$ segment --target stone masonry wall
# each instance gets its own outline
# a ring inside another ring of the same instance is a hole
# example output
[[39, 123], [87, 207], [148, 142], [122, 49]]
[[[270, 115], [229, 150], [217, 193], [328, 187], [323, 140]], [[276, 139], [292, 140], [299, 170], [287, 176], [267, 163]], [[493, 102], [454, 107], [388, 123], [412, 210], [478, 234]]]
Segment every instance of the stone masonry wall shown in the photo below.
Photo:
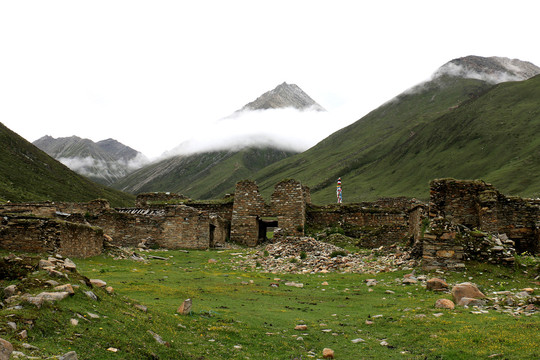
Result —
[[88, 257], [101, 254], [103, 246], [103, 233], [101, 229], [82, 224], [68, 222], [49, 218], [27, 217], [4, 217], [0, 226], [0, 247], [12, 251], [43, 253], [44, 252], [57, 253], [63, 256], [72, 257]]
[[189, 198], [183, 195], [175, 193], [163, 192], [154, 192], [150, 193], [146, 193], [138, 194], [136, 198], [135, 207], [146, 207], [151, 205], [154, 203], [166, 204], [168, 202], [172, 202], [172, 201], [180, 203], [189, 200]]
[[223, 229], [224, 223], [218, 221], [215, 215], [212, 219], [209, 214], [185, 205], [173, 205], [163, 208], [158, 212], [148, 209], [134, 209], [130, 212], [122, 208], [123, 212], [112, 210], [89, 219], [89, 222], [104, 229], [105, 234], [111, 236], [115, 245], [122, 246], [135, 246], [144, 241], [148, 241], [162, 247], [172, 249], [184, 248], [197, 249], [207, 249], [210, 245], [210, 234], [211, 224], [214, 228], [213, 241], [217, 243], [223, 243], [225, 234]]
[[303, 236], [306, 218], [306, 203], [310, 198], [309, 188], [305, 187], [298, 181], [292, 180], [285, 180], [277, 184], [271, 198], [271, 208], [273, 213], [278, 219], [278, 226], [287, 234], [294, 236]]
[[363, 203], [359, 204], [335, 204], [323, 206], [319, 206], [309, 205], [306, 214], [306, 225], [311, 229], [317, 231], [326, 228], [331, 228], [342, 229], [345, 235], [359, 239], [359, 245], [363, 247], [378, 247], [382, 245], [388, 246], [393, 244], [403, 242], [409, 233], [408, 218], [408, 212], [404, 210], [398, 209], [379, 207], [377, 203]]
[[231, 241], [240, 243], [249, 246], [257, 246], [259, 234], [259, 218], [266, 216], [270, 216], [270, 208], [265, 204], [264, 200], [260, 194], [256, 183], [249, 180], [237, 182], [236, 186], [234, 203], [231, 222]]
[[498, 191], [490, 184], [480, 181], [463, 181], [451, 179], [433, 180], [430, 185], [430, 216], [433, 218], [438, 216], [443, 217], [453, 224], [460, 224], [472, 229], [497, 233], [505, 234], [515, 242], [515, 247], [518, 253], [525, 251], [536, 253], [540, 252], [540, 200], [526, 199], [505, 196]]

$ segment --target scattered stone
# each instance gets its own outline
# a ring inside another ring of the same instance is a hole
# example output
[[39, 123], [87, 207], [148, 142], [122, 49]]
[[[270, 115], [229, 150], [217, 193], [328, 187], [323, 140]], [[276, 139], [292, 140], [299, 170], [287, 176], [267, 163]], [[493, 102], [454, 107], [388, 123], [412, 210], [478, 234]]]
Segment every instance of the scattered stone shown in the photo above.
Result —
[[177, 312], [183, 315], [188, 315], [191, 311], [192, 304], [192, 300], [190, 299], [186, 299], [180, 306], [177, 310]]
[[386, 340], [382, 340], [380, 343], [381, 346], [389, 346], [389, 344]]
[[0, 360], [9, 360], [13, 351], [13, 347], [11, 343], [8, 341], [2, 338], [0, 338]]
[[138, 304], [135, 304], [134, 307], [139, 310], [146, 313], [148, 310], [148, 308], [146, 306]]
[[302, 288], [303, 288], [304, 284], [303, 283], [287, 282], [284, 284], [287, 286]]
[[366, 280], [366, 285], [369, 287], [377, 285], [377, 280], [375, 279], [366, 279], [365, 282]]
[[67, 270], [72, 272], [76, 271], [77, 266], [76, 265], [75, 263], [68, 258], [67, 257], [64, 261], [64, 268]]
[[90, 318], [95, 319], [97, 319], [101, 317], [97, 314], [91, 313], [92, 312], [87, 312], [87, 314]]
[[71, 284], [65, 284], [63, 285], [59, 285], [54, 288], [54, 290], [65, 292], [66, 292], [70, 295], [72, 295], [74, 294], [74, 290]]
[[426, 288], [427, 290], [438, 291], [443, 291], [448, 290], [449, 287], [447, 283], [443, 280], [439, 278], [433, 278], [426, 281]]
[[208, 260], [208, 263], [217, 263], [217, 260], [212, 258]]
[[455, 307], [455, 303], [448, 299], [438, 299], [435, 303], [435, 308], [441, 308], [453, 310]]
[[355, 343], [365, 342], [365, 340], [361, 338], [359, 338], [351, 340], [352, 343], [357, 344]]
[[78, 325], [78, 321], [77, 319], [71, 318], [70, 320], [70, 324], [73, 326], [77, 326]]
[[464, 297], [474, 298], [477, 299], [481, 298], [485, 298], [485, 295], [479, 290], [475, 284], [468, 282], [458, 284], [453, 287], [451, 292], [454, 299], [454, 302], [459, 303], [460, 299]]
[[386, 290], [385, 293], [390, 294], [395, 294], [395, 292], [391, 290]]
[[84, 291], [85, 295], [91, 299], [95, 301], [99, 300], [98, 299], [98, 298], [92, 291], [88, 290], [89, 291]]
[[8, 327], [9, 327], [13, 330], [17, 330], [17, 324], [14, 322], [7, 322]]
[[462, 297], [458, 303], [459, 306], [482, 306], [485, 304], [483, 300], [479, 299], [472, 298], [466, 297]]
[[443, 313], [434, 313], [433, 315], [436, 317], [440, 317], [444, 315]]
[[95, 286], [104, 288], [107, 285], [105, 281], [98, 279], [90, 279], [90, 283]]
[[374, 324], [374, 322], [369, 320], [366, 320], [365, 323], [366, 325], [370, 325]]
[[39, 269], [47, 269], [51, 268], [51, 269], [55, 267], [55, 266], [51, 261], [47, 260], [41, 259], [38, 264]]
[[334, 359], [334, 351], [332, 349], [328, 348], [324, 348], [322, 354], [324, 359]]
[[51, 276], [63, 278], [67, 278], [67, 276], [63, 273], [59, 271], [52, 269], [48, 269], [49, 275]]
[[233, 345], [234, 349], [238, 349], [238, 350], [242, 349], [242, 346], [240, 345], [234, 345], [234, 347]]
[[326, 281], [325, 281], [320, 285], [324, 286], [328, 286], [330, 284]]
[[77, 355], [75, 351], [71, 351], [67, 353], [61, 356], [60, 356], [59, 360], [78, 360], [78, 359]]
[[108, 285], [105, 289], [108, 294], [113, 294], [114, 292], [114, 291], [113, 287], [109, 286]]
[[154, 332], [150, 330], [148, 330], [148, 333], [152, 335], [152, 336], [156, 341], [157, 342], [162, 345], [168, 345], [168, 343], [161, 338], [161, 336]]
[[532, 288], [525, 288], [521, 290], [525, 292], [526, 292], [530, 295], [534, 294], [534, 289]]
[[17, 289], [16, 285], [10, 285], [4, 288], [4, 294], [6, 298], [13, 296], [16, 293]]
[[402, 284], [407, 285], [411, 285], [419, 283], [417, 282], [419, 281], [415, 278], [411, 277], [407, 278], [406, 278], [402, 280]]
[[19, 333], [18, 334], [20, 339], [24, 339], [23, 340], [27, 338], [28, 336], [27, 330], [23, 330]]
[[30, 344], [26, 343], [24, 343], [23, 342], [22, 347], [28, 350], [39, 350], [39, 348]]
[[118, 349], [113, 347], [109, 347], [108, 349], [107, 347], [107, 351], [114, 352], [114, 353], [118, 352]]
[[296, 325], [294, 329], [296, 330], [300, 330], [302, 331], [307, 330], [308, 327], [306, 326], [308, 325], [302, 324], [298, 325]]
[[60, 285], [60, 283], [54, 280], [48, 280], [44, 282], [49, 285], [54, 287]]

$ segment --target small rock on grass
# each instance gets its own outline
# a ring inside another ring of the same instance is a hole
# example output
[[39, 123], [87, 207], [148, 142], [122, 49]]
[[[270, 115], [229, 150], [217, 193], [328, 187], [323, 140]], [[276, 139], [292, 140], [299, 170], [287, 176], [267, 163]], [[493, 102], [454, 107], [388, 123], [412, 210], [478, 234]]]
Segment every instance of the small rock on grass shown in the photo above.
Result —
[[453, 310], [455, 307], [455, 303], [448, 299], [438, 299], [435, 303], [435, 308], [441, 308]]
[[326, 359], [334, 359], [334, 351], [332, 349], [328, 348], [324, 348], [323, 351], [323, 358]]
[[360, 338], [355, 339], [351, 340], [351, 342], [357, 344], [355, 343], [365, 342], [365, 340]]
[[295, 326], [295, 330], [299, 330], [304, 331], [302, 330], [307, 330], [307, 325], [301, 324], [302, 325], [297, 325]]
[[177, 312], [183, 315], [188, 315], [191, 311], [192, 304], [192, 300], [190, 299], [186, 299], [180, 306], [177, 310]]

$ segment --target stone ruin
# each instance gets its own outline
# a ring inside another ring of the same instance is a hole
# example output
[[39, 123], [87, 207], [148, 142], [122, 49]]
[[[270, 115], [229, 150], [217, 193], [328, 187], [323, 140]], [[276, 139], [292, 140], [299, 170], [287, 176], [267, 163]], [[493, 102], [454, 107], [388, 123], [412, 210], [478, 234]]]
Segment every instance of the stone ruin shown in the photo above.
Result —
[[512, 264], [514, 253], [527, 251], [534, 254], [540, 252], [540, 200], [505, 197], [492, 186], [481, 181], [433, 180], [430, 186], [430, 200], [428, 204], [414, 199], [391, 198], [368, 202], [319, 206], [312, 204], [309, 189], [296, 180], [288, 179], [277, 184], [267, 205], [254, 181], [245, 180], [237, 183], [234, 195], [219, 201], [193, 201], [179, 194], [159, 193], [140, 194], [137, 198], [136, 207], [112, 209], [107, 201], [99, 200], [83, 203], [70, 203], [54, 202], [0, 205], [0, 247], [8, 250], [34, 252], [53, 252], [72, 257], [94, 256], [102, 252], [104, 235], [116, 246], [136, 247], [141, 244], [172, 249], [205, 249], [223, 246], [229, 241], [251, 247], [265, 242], [268, 229], [276, 229], [276, 236], [304, 236], [306, 229], [310, 233], [337, 231], [358, 240], [357, 246], [373, 248], [412, 244], [412, 254], [421, 258], [425, 269], [443, 268], [452, 269], [462, 268], [468, 259]]

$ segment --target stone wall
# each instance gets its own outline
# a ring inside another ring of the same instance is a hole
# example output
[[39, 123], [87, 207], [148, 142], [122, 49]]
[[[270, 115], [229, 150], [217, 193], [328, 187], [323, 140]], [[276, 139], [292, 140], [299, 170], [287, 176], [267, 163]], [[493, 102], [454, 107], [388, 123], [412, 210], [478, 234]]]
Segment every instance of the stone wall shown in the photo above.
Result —
[[207, 213], [185, 205], [172, 205], [161, 208], [159, 212], [154, 209], [123, 209], [119, 211], [112, 210], [88, 219], [91, 224], [101, 227], [107, 235], [111, 236], [114, 245], [123, 246], [135, 246], [144, 241], [155, 244], [160, 247], [172, 249], [184, 248], [193, 249], [206, 249], [214, 244], [226, 242], [227, 232], [227, 222], [220, 220], [218, 216]]
[[271, 216], [270, 207], [266, 205], [264, 200], [260, 194], [256, 183], [249, 180], [245, 180], [237, 183], [236, 185], [234, 202], [231, 221], [231, 233], [230, 235], [231, 241], [250, 246], [256, 246], [259, 240], [259, 221], [262, 217]]
[[273, 193], [271, 197], [271, 208], [273, 215], [277, 217], [278, 225], [284, 233], [293, 236], [303, 236], [306, 219], [306, 205], [310, 198], [309, 188], [305, 187], [298, 181], [290, 179], [282, 181], [276, 185]]
[[50, 218], [28, 217], [4, 217], [0, 226], [0, 247], [6, 250], [37, 253], [47, 252], [68, 257], [88, 257], [101, 254], [103, 246], [103, 231], [99, 228], [83, 224], [68, 222]]
[[175, 204], [179, 204], [189, 200], [189, 198], [183, 195], [175, 193], [165, 192], [154, 192], [150, 193], [146, 193], [138, 194], [136, 198], [135, 207], [147, 207], [154, 204], [158, 204], [165, 205], [168, 203], [174, 202]]
[[451, 179], [441, 179], [430, 182], [430, 217], [443, 217], [453, 224], [460, 224], [472, 229], [497, 233], [505, 234], [515, 242], [515, 247], [518, 253], [526, 251], [533, 253], [540, 253], [540, 200], [528, 199], [513, 197], [508, 197], [502, 194], [491, 185], [481, 181], [463, 181]]
[[[381, 207], [379, 203], [375, 202], [371, 203], [347, 204], [335, 204], [323, 206], [318, 206], [310, 205], [307, 210], [306, 217], [306, 225], [313, 231], [320, 231], [326, 228], [333, 228], [337, 231], [343, 231], [345, 235], [359, 239], [359, 246], [371, 248], [390, 245], [403, 242], [408, 238], [409, 234], [408, 216], [409, 212], [403, 209]], [[409, 199], [409, 208], [412, 202]]]

